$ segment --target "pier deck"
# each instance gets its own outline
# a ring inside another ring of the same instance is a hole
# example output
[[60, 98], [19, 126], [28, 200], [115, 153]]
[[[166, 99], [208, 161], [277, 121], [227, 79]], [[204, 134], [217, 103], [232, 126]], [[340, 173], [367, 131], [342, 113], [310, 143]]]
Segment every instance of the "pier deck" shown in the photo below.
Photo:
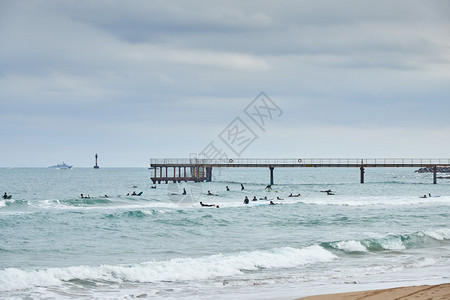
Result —
[[361, 183], [364, 183], [364, 178], [365, 168], [379, 167], [392, 168], [404, 167], [415, 168], [431, 167], [434, 171], [433, 183], [436, 183], [437, 166], [450, 166], [450, 159], [446, 158], [371, 158], [367, 159], [351, 158], [302, 158], [294, 159], [290, 158], [270, 159], [260, 158], [214, 159], [192, 158], [188, 159], [180, 158], [172, 159], [151, 159], [150, 165], [154, 170], [154, 175], [151, 179], [153, 183], [190, 181], [211, 181], [212, 177], [212, 168], [250, 168], [261, 167], [270, 169], [270, 184], [274, 184], [273, 175], [274, 168], [296, 168], [300, 167], [327, 168], [347, 167], [354, 168], [360, 168]]

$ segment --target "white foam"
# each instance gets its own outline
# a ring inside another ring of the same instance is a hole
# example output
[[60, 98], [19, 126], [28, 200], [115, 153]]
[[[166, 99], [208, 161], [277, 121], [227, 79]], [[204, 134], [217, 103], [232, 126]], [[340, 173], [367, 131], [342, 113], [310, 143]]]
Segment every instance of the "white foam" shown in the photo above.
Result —
[[349, 252], [366, 252], [367, 250], [359, 241], [351, 240], [352, 241], [347, 241], [337, 242], [336, 244], [336, 248]]
[[400, 237], [394, 236], [390, 236], [390, 237], [383, 239], [382, 239], [378, 241], [379, 243], [383, 248], [383, 249], [390, 250], [402, 250], [406, 249], [406, 247], [402, 241]]
[[6, 268], [0, 272], [0, 291], [4, 291], [25, 289], [30, 287], [37, 286], [44, 286], [59, 285], [62, 283], [61, 278], [57, 278], [51, 274], [48, 270], [42, 271], [26, 271], [20, 270], [16, 268]]
[[423, 233], [437, 240], [446, 240], [450, 239], [450, 229], [448, 228], [441, 228], [443, 229], [431, 230], [425, 232]]
[[405, 266], [405, 268], [421, 268], [431, 266], [436, 264], [438, 262], [434, 259], [430, 258], [425, 258], [420, 260], [419, 260], [410, 264]]
[[337, 258], [334, 254], [317, 245], [299, 249], [288, 247], [239, 253], [227, 255], [220, 254], [197, 258], [177, 258], [166, 261], [152, 261], [139, 264], [125, 265], [78, 266], [27, 271], [11, 268], [0, 270], [0, 291], [19, 290], [31, 287], [60, 285], [64, 282], [72, 279], [120, 282], [150, 282], [192, 280], [203, 280], [223, 276], [235, 276], [247, 271], [252, 271], [260, 269], [283, 268], [290, 268], [304, 265], [330, 261]]
[[0, 207], [5, 207], [7, 204], [8, 203], [12, 204], [13, 203], [17, 200], [14, 199], [9, 199], [5, 200], [0, 200]]

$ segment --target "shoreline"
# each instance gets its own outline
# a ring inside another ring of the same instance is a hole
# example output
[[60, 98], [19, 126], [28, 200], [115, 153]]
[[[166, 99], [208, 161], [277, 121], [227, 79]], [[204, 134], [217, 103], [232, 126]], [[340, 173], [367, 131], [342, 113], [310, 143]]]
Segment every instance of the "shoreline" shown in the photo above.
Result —
[[413, 286], [399, 287], [384, 289], [368, 290], [364, 291], [350, 292], [331, 294], [316, 295], [299, 298], [297, 300], [353, 300], [359, 299], [372, 300], [383, 300], [406, 299], [412, 299], [423, 300], [428, 299], [439, 300], [450, 299], [450, 283], [443, 283], [445, 284], [429, 285]]

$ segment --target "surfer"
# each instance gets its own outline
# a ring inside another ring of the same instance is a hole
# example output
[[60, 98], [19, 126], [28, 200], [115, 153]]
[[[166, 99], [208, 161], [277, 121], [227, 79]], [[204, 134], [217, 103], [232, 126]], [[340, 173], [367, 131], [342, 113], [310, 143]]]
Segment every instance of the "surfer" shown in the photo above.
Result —
[[187, 193], [184, 187], [183, 190], [182, 195], [186, 195]]
[[226, 187], [226, 191], [230, 191], [229, 187], [227, 185]]
[[249, 200], [247, 196], [246, 195], [243, 203], [245, 204], [249, 204]]
[[200, 205], [203, 207], [214, 207], [217, 205], [213, 204], [205, 204], [201, 202], [200, 201]]
[[254, 198], [253, 197], [252, 201], [257, 201], [257, 199], [255, 195]]
[[270, 201], [269, 205], [274, 205], [276, 204], [272, 201]]
[[241, 190], [244, 190], [245, 189], [243, 184], [241, 184]]
[[6, 192], [5, 192], [3, 196], [3, 199], [8, 199], [8, 196]]
[[427, 198], [426, 194], [421, 197], [419, 198]]
[[271, 191], [272, 189], [270, 184], [266, 186], [265, 189], [267, 191]]
[[292, 193], [287, 197], [300, 197], [301, 195], [299, 192], [297, 195], [293, 195]]
[[336, 195], [330, 191], [329, 192], [328, 190], [327, 195]]
[[279, 197], [277, 197], [277, 200], [285, 200]]
[[323, 192], [328, 193], [333, 191], [331, 189], [327, 189], [329, 190], [320, 191]]
[[137, 195], [135, 191], [134, 190], [132, 194], [130, 195], [135, 196]]

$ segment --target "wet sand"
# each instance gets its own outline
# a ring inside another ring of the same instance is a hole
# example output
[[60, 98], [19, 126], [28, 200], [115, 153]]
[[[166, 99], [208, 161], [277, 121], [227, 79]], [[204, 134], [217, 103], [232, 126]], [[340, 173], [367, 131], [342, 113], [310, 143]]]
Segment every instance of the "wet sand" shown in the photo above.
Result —
[[408, 299], [423, 300], [427, 299], [438, 300], [450, 299], [450, 283], [445, 284], [416, 286], [406, 287], [402, 287], [387, 289], [365, 291], [344, 293], [323, 295], [310, 296], [299, 299], [306, 300], [355, 300], [359, 299], [370, 300], [388, 300], [401, 299], [403, 300]]

